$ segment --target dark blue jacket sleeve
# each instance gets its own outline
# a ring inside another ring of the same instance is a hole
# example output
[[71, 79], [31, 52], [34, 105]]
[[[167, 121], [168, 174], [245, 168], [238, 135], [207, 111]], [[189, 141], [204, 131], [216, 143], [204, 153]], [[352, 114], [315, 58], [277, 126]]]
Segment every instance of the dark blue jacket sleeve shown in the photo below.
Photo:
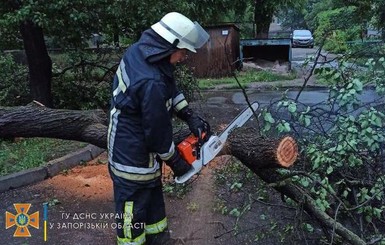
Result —
[[141, 89], [141, 101], [142, 123], [145, 137], [145, 141], [149, 151], [157, 153], [163, 160], [167, 160], [174, 154], [175, 148], [172, 137], [172, 124], [169, 110], [172, 108], [172, 98], [168, 99], [166, 87], [165, 87], [164, 83], [154, 80], [150, 80], [145, 82]]

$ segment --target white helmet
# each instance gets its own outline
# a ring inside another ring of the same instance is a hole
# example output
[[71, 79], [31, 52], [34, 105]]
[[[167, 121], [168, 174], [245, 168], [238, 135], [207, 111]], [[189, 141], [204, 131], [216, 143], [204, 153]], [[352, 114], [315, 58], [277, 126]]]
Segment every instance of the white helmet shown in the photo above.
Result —
[[158, 34], [170, 43], [174, 44], [175, 40], [178, 39], [177, 45], [176, 47], [180, 49], [187, 49], [195, 53], [197, 49], [201, 47], [206, 43], [209, 38], [209, 34], [200, 26], [198, 22], [193, 22], [182, 14], [176, 12], [172, 12], [167, 14], [158, 22], [152, 25], [151, 28]]

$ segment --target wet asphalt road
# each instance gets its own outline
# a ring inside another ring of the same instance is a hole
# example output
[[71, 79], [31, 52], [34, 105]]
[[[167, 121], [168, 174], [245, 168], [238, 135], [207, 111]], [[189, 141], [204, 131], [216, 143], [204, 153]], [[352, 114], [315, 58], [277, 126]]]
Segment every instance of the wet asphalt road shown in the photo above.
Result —
[[[327, 101], [329, 94], [328, 89], [307, 89], [303, 91], [300, 96], [298, 101], [306, 105], [312, 105], [321, 103]], [[250, 101], [258, 101], [262, 105], [267, 105], [272, 102], [280, 100], [284, 94], [285, 90], [273, 90], [269, 91], [251, 91], [247, 94]], [[379, 99], [378, 95], [375, 91], [371, 89], [367, 89], [362, 92], [358, 97], [360, 101], [366, 104], [371, 103]], [[232, 102], [236, 104], [246, 104], [246, 100], [244, 94], [241, 92], [232, 92]], [[299, 88], [290, 88], [286, 94], [289, 99], [295, 99], [299, 92]]]

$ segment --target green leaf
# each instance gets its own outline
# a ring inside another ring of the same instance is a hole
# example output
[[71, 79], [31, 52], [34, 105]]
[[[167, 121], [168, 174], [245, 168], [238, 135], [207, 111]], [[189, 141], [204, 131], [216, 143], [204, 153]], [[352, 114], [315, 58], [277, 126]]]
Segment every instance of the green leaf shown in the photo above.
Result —
[[354, 89], [358, 92], [361, 92], [363, 89], [363, 84], [360, 80], [356, 79], [353, 80], [354, 85]]
[[328, 167], [326, 172], [328, 173], [326, 174], [331, 174], [333, 171], [334, 170], [332, 166], [330, 166]]
[[271, 123], [275, 123], [275, 121], [271, 114], [268, 112], [266, 112], [264, 116], [264, 120], [267, 122]]
[[242, 189], [240, 188], [244, 185], [243, 184], [239, 182], [236, 182], [232, 184], [230, 188], [232, 191], [234, 188], [238, 189]]
[[296, 112], [297, 108], [297, 107], [295, 103], [291, 103], [288, 107], [288, 110], [291, 114], [292, 113]]
[[383, 210], [382, 210], [378, 208], [373, 208], [373, 212], [376, 217], [379, 218], [381, 217], [381, 214]]
[[238, 217], [241, 215], [240, 211], [236, 208], [233, 209], [228, 213], [233, 216]]
[[379, 127], [382, 127], [382, 119], [380, 117], [377, 116], [373, 118], [372, 116], [372, 125]]
[[308, 232], [312, 232], [310, 233], [314, 232], [314, 229], [312, 225], [307, 223], [304, 223], [304, 229]]
[[281, 133], [286, 133], [291, 131], [291, 128], [289, 123], [285, 121], [283, 121], [277, 125], [277, 130]]
[[301, 183], [304, 188], [305, 186], [305, 188], [309, 186], [309, 182], [307, 178], [303, 178], [305, 179], [301, 179]]
[[365, 218], [366, 222], [371, 223], [372, 221], [372, 216], [370, 215], [365, 215]]
[[345, 199], [348, 195], [350, 193], [346, 190], [344, 190], [342, 194], [342, 195]]
[[308, 127], [310, 125], [311, 121], [309, 116], [305, 116], [304, 122], [305, 120], [305, 126]]
[[271, 129], [271, 124], [270, 123], [266, 123], [264, 126], [263, 131], [267, 132], [268, 131]]

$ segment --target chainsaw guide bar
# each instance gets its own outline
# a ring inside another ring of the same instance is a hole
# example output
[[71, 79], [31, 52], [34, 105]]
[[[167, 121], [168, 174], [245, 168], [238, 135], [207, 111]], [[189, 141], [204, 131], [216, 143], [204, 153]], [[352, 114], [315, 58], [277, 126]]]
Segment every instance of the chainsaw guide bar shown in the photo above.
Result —
[[[210, 161], [214, 159], [223, 148], [228, 137], [232, 130], [236, 128], [242, 127], [250, 118], [258, 108], [259, 104], [255, 102], [250, 105], [252, 106], [246, 108], [236, 117], [233, 120], [226, 128], [223, 132], [218, 135], [211, 135], [209, 139], [200, 147], [200, 154], [194, 153], [192, 147], [191, 139], [187, 139], [179, 144], [178, 148], [182, 156], [186, 161], [192, 165], [192, 169], [182, 176], [175, 177], [175, 182], [180, 184], [185, 182], [200, 171], [202, 167], [207, 165]], [[195, 156], [196, 155], [200, 156], [198, 160]]]

